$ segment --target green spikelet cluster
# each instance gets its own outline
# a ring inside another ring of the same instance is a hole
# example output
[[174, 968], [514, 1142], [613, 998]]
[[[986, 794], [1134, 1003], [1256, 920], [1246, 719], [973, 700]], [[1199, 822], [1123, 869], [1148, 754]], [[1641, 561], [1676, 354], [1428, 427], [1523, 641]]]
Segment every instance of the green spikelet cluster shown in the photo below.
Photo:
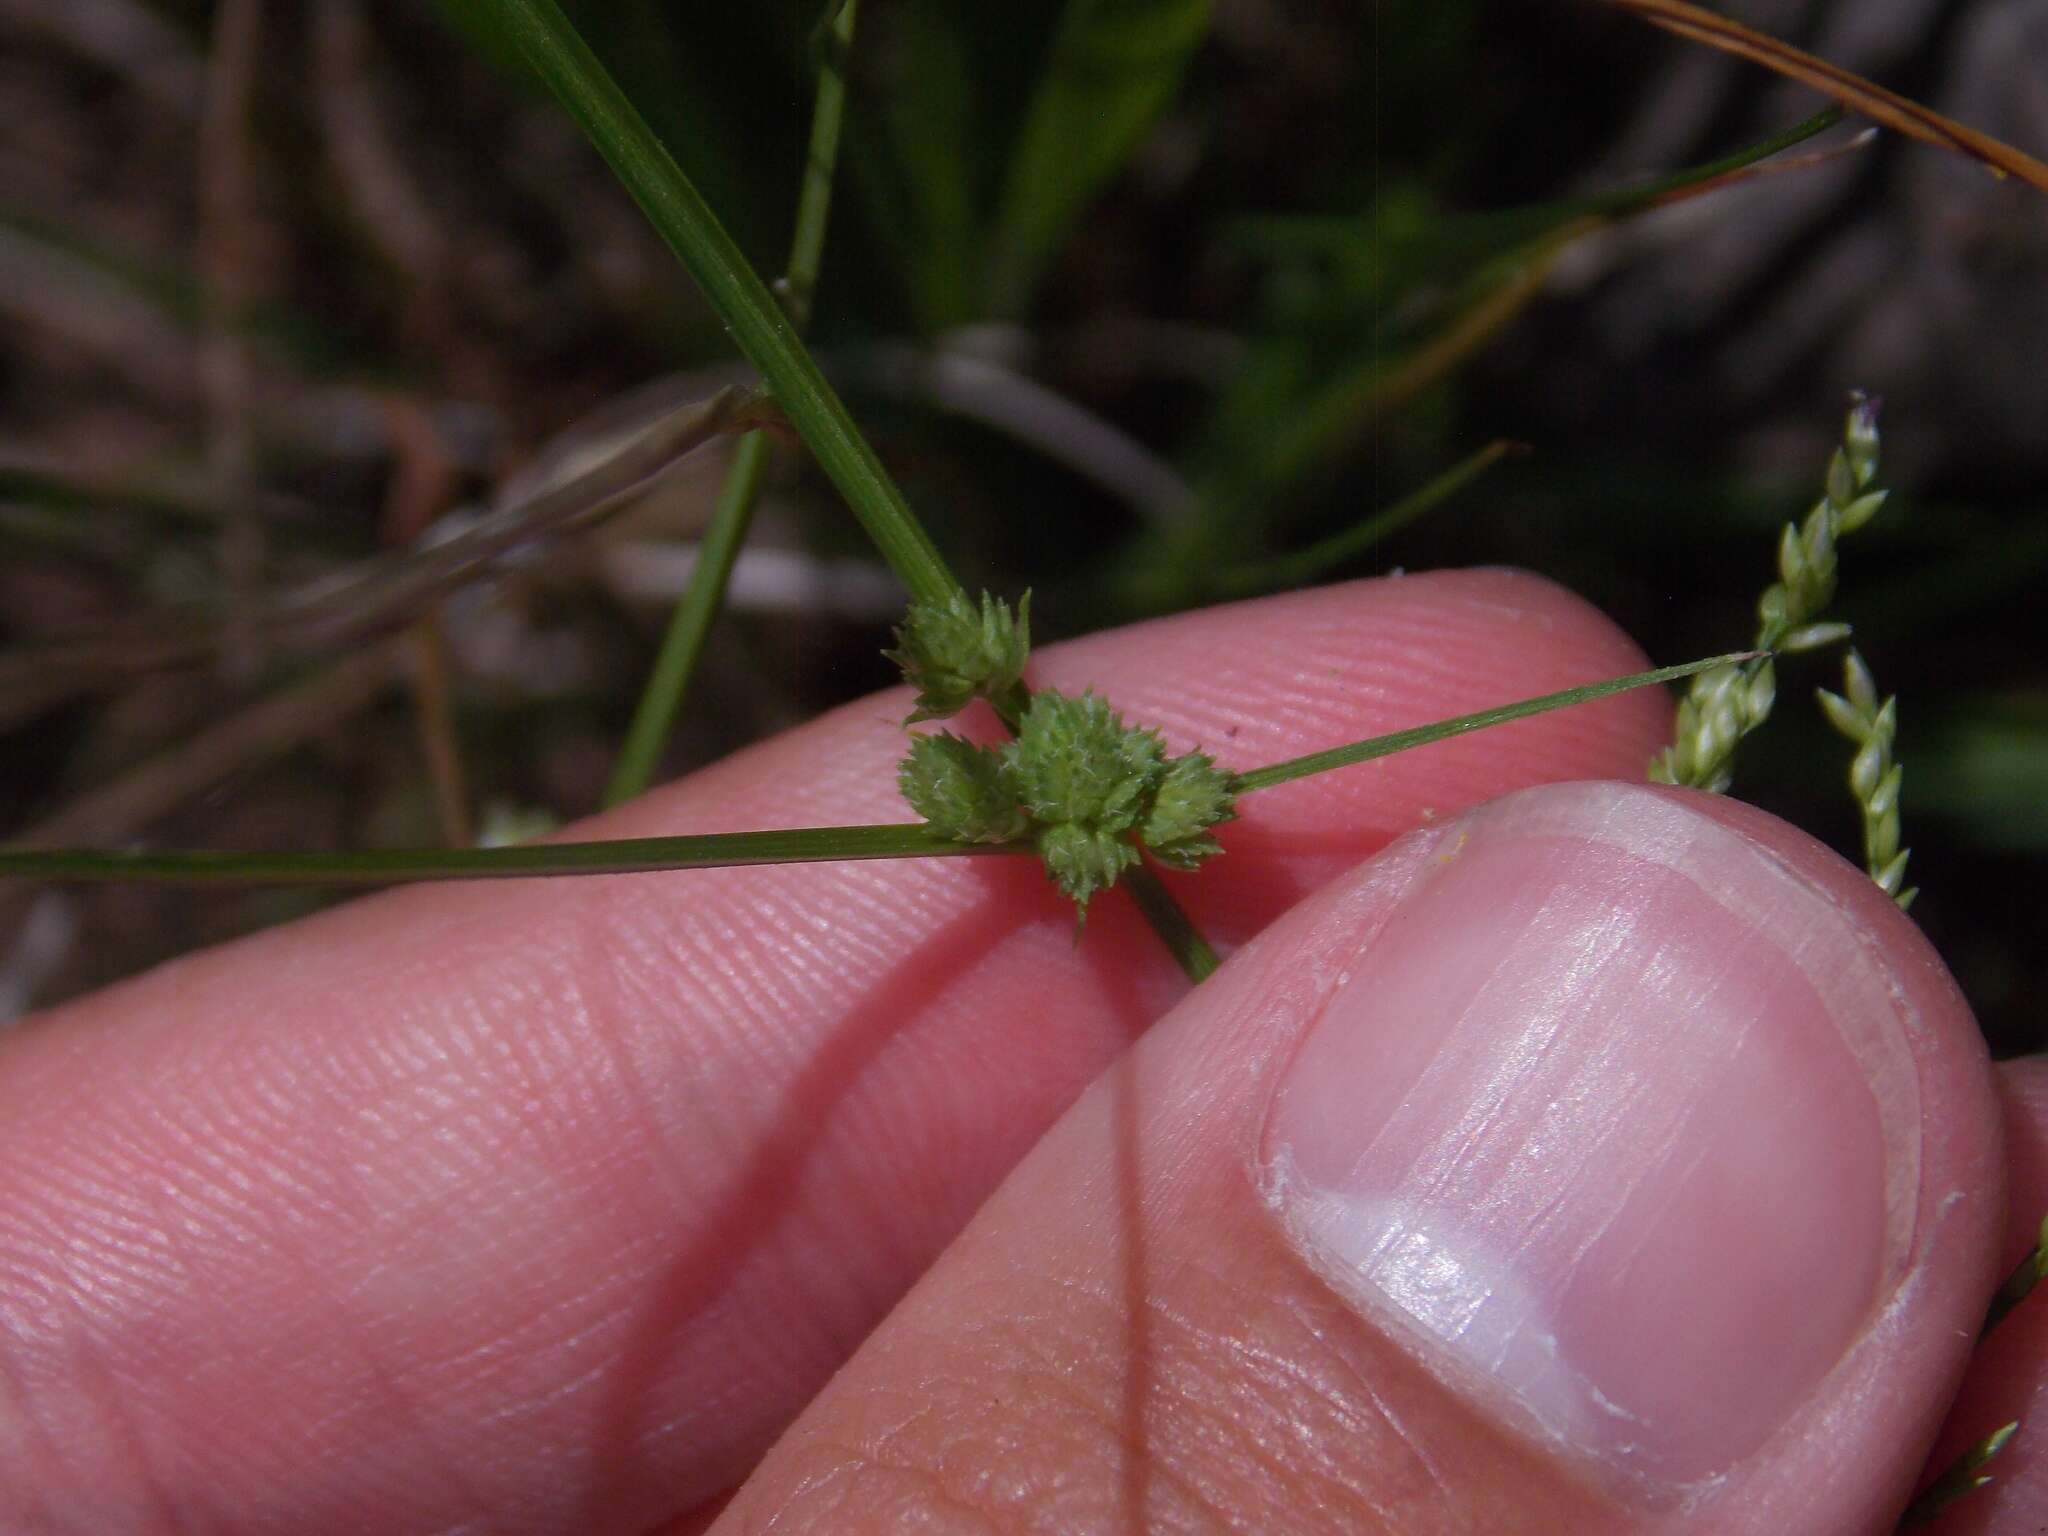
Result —
[[977, 698], [995, 698], [1017, 685], [1029, 654], [1029, 593], [1024, 594], [1013, 614], [1008, 604], [984, 591], [978, 605], [957, 590], [946, 603], [914, 603], [895, 632], [896, 648], [884, 652], [917, 691], [916, 708], [909, 718], [912, 723], [953, 716]]
[[[1099, 694], [1033, 693], [1015, 721], [1016, 738], [1001, 748], [984, 747], [948, 732], [915, 736], [898, 770], [899, 789], [915, 811], [944, 836], [964, 843], [1032, 843], [1052, 879], [1085, 916], [1088, 902], [1140, 862], [1143, 849], [1175, 869], [1190, 870], [1222, 850], [1211, 829], [1234, 815], [1235, 781], [1197, 751], [1169, 759], [1157, 731], [1128, 725]], [[887, 653], [918, 693], [908, 724], [954, 715], [978, 697], [1001, 701], [1020, 683], [1028, 655], [1028, 592], [1013, 611], [984, 591], [978, 606], [960, 592], [945, 603], [914, 603]]]
[[898, 767], [898, 784], [907, 801], [927, 822], [957, 841], [973, 843], [1004, 843], [1023, 838], [1030, 823], [998, 754], [947, 732], [912, 737], [910, 751]]
[[1910, 906], [1918, 890], [1902, 886], [1910, 851], [1903, 848], [1899, 801], [1904, 769], [1893, 760], [1897, 723], [1897, 697], [1879, 699], [1873, 677], [1862, 657], [1852, 649], [1846, 658], [1844, 694], [1817, 690], [1823, 713], [1834, 728], [1857, 746], [1848, 779], [1862, 818], [1865, 859], [1871, 878], [1904, 909]]
[[1049, 875], [1085, 916], [1087, 903], [1139, 861], [1141, 846], [1174, 868], [1192, 869], [1221, 849], [1211, 829], [1234, 815], [1232, 781], [1207, 755], [1196, 752], [1169, 759], [1156, 731], [1127, 725], [1106, 700], [1091, 692], [1075, 697], [1044, 689], [1033, 695], [1013, 741], [1000, 748], [982, 747], [945, 733], [916, 738], [898, 773], [904, 797], [935, 829], [964, 842], [1006, 842], [1029, 838], [1044, 861]]
[[1155, 731], [1127, 727], [1101, 696], [1087, 692], [1076, 699], [1048, 690], [1035, 695], [1019, 726], [1018, 739], [1005, 749], [1005, 759], [1020, 800], [1034, 824], [1036, 844], [1052, 878], [1084, 913], [1089, 898], [1111, 884], [1140, 857], [1129, 835], [1141, 822], [1166, 771], [1163, 745]]
[[1170, 761], [1138, 833], [1142, 842], [1162, 862], [1176, 869], [1191, 870], [1222, 850], [1210, 829], [1234, 816], [1234, 792], [1230, 778], [1219, 771], [1210, 756], [1195, 751]]
[[[1786, 524], [1779, 541], [1778, 580], [1763, 593], [1758, 606], [1759, 624], [1753, 648], [1761, 652], [1800, 652], [1838, 642], [1850, 633], [1846, 625], [1819, 620], [1837, 589], [1837, 540], [1867, 523], [1881, 509], [1888, 493], [1871, 488], [1879, 466], [1878, 401], [1860, 395], [1853, 397], [1842, 441], [1829, 463], [1823, 495], [1801, 525]], [[1776, 671], [1770, 655], [1713, 670], [1695, 677], [1679, 709], [1674, 742], [1651, 761], [1649, 776], [1653, 781], [1724, 792], [1732, 781], [1732, 766], [1737, 742], [1768, 719], [1776, 697]]]

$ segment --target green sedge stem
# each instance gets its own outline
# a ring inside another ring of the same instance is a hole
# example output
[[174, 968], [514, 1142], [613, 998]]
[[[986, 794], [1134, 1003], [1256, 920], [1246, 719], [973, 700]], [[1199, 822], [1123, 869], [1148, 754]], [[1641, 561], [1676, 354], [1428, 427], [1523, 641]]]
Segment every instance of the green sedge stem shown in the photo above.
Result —
[[712, 625], [721, 610], [730, 575], [749, 527], [770, 447], [769, 435], [758, 429], [741, 438], [686, 588], [672, 613], [658, 653], [601, 801], [608, 808], [641, 794], [650, 783], [682, 707]]
[[1990, 1333], [2007, 1315], [2034, 1291], [2048, 1270], [2048, 1218], [2044, 1218], [2040, 1226], [2036, 1244], [2003, 1283], [1989, 1305], [1979, 1338]]
[[851, 826], [448, 850], [414, 849], [336, 853], [170, 852], [0, 848], [0, 877], [87, 883], [127, 881], [249, 885], [385, 885], [426, 881], [636, 873], [765, 864], [946, 856], [1033, 853], [1031, 844], [963, 844], [938, 836], [921, 823]]
[[[770, 449], [768, 434], [757, 430], [740, 440], [686, 589], [675, 607], [602, 800], [607, 808], [632, 798], [648, 788], [683, 707], [712, 624], [723, 607], [731, 572], [752, 520]], [[844, 58], [852, 40], [856, 11], [854, 0], [848, 0], [833, 18], [820, 68], [812, 126], [789, 259], [782, 287], [783, 305], [797, 331], [805, 326], [822, 259], [844, 112]]]
[[1238, 774], [1234, 786], [1239, 793], [1248, 793], [1504, 723], [1647, 686], [1680, 680], [1716, 667], [1749, 660], [1759, 653], [1738, 652], [1589, 684], [1330, 749]]
[[2020, 1427], [2018, 1421], [2010, 1421], [1963, 1451], [1902, 1515], [1897, 1530], [1904, 1531], [1929, 1524], [1950, 1505], [1989, 1486], [1995, 1480], [1981, 1470], [2002, 1452]]
[[1371, 550], [1376, 542], [1410, 525], [1446, 502], [1519, 446], [1507, 440], [1495, 440], [1403, 500], [1354, 527], [1296, 553], [1226, 571], [1217, 579], [1216, 590], [1221, 596], [1245, 596], [1299, 586], [1318, 578], [1325, 572]]
[[1141, 911], [1167, 946], [1191, 982], [1199, 984], [1215, 972], [1221, 963], [1216, 952], [1152, 867], [1141, 863], [1128, 871], [1124, 879]]
[[799, 333], [806, 327], [821, 265], [833, 193], [846, 96], [844, 66], [853, 39], [857, 7], [856, 0], [846, 0], [832, 20], [820, 58], [819, 78], [791, 248], [781, 289], [784, 308]]
[[1569, 200], [1472, 215], [1460, 225], [1469, 240], [1497, 241], [1541, 238], [1578, 219], [1619, 220], [1650, 211], [1680, 195], [1711, 186], [1721, 178], [1741, 173], [1839, 124], [1846, 115], [1842, 106], [1832, 105], [1797, 124], [1714, 160], [1689, 167], [1652, 180]]
[[676, 162], [553, 0], [480, 0], [596, 147], [721, 316], [743, 354], [758, 368], [792, 425], [845, 498], [884, 557], [916, 600], [943, 602], [959, 587], [939, 553], [797, 335], [794, 325]]
[[[920, 857], [1035, 853], [1031, 843], [975, 844], [957, 842], [919, 823], [797, 829], [476, 849], [418, 849], [341, 853], [150, 852], [0, 847], [0, 877], [69, 882], [143, 881], [253, 885], [382, 885], [420, 881], [630, 873], [760, 864]], [[1235, 782], [1239, 793], [1249, 792], [1502, 723], [1750, 659], [1756, 653], [1740, 652], [1595, 683], [1320, 752], [1241, 774]], [[1130, 876], [1137, 900], [1191, 978], [1199, 982], [1214, 970], [1217, 958], [1152, 870], [1142, 866]]]

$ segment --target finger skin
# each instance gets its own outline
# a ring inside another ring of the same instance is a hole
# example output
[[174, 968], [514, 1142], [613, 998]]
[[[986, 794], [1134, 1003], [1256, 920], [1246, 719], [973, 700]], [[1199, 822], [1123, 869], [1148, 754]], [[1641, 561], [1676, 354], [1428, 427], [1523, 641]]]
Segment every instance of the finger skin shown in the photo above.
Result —
[[[1025, 861], [957, 860], [791, 867], [415, 890], [374, 898], [160, 970], [32, 1024], [0, 1051], [0, 1526], [40, 1531], [269, 1530], [542, 1530], [645, 1527], [729, 1488], [1083, 1085], [1186, 988], [1119, 892], [1099, 902], [1077, 944], [1070, 914]], [[1526, 575], [1487, 571], [1362, 583], [1156, 623], [1048, 650], [1032, 664], [1036, 684], [1097, 687], [1170, 740], [1241, 767], [1641, 667], [1636, 649], [1581, 602]], [[1666, 700], [1646, 691], [1260, 794], [1223, 836], [1231, 855], [1187, 889], [1198, 916], [1228, 946], [1416, 820], [1546, 778], [1636, 774], [1668, 724]], [[892, 785], [907, 700], [899, 691], [849, 706], [577, 831], [618, 836], [907, 819]]]
[[[1934, 1536], [2035, 1536], [2048, 1523], [2048, 1331], [2048, 1291], [2040, 1291], [2016, 1307], [1980, 1345], [1928, 1464], [1930, 1479], [2001, 1425], [2018, 1420], [2021, 1429], [1986, 1470], [1992, 1485], [1953, 1504], [1927, 1530]], [[2009, 1273], [2034, 1246], [2048, 1210], [2048, 1059], [2036, 1057], [2000, 1063], [1998, 1074], [2005, 1113], [2009, 1167], [2008, 1223], [2001, 1249], [2001, 1276]]]
[[1983, 1306], [2001, 1197], [1996, 1106], [1974, 1021], [1922, 938], [1861, 873], [1760, 811], [1713, 797], [1644, 787], [1631, 793], [1691, 800], [1855, 915], [1890, 956], [1902, 1017], [1909, 1018], [1921, 1110], [1919, 1212], [1899, 1290], [1877, 1303], [1844, 1357], [1782, 1431], [1688, 1502], [1648, 1500], [1474, 1406], [1348, 1305], [1286, 1240], [1262, 1183], [1261, 1130], [1280, 1077], [1412, 870], [1456, 854], [1420, 834], [1286, 914], [1137, 1044], [1040, 1143], [774, 1450], [714, 1528], [715, 1533], [1255, 1531], [1374, 1533], [1582, 1532], [1797, 1536], [1888, 1531], [1967, 1351], [1956, 1326]]

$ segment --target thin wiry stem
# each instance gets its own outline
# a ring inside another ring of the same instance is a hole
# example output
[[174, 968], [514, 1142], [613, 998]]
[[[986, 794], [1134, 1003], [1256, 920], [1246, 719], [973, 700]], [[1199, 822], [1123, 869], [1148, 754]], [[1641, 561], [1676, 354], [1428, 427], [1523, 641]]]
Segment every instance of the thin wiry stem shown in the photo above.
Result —
[[2044, 1217], [2038, 1230], [2036, 1244], [2022, 1259], [1992, 1299], [1979, 1335], [1980, 1340], [1998, 1326], [2017, 1306], [2031, 1295], [2048, 1272], [2048, 1217]]
[[701, 288], [744, 354], [760, 371], [797, 431], [915, 599], [945, 601], [959, 584], [801, 341], [787, 312], [774, 298], [683, 171], [553, 0], [476, 0], [492, 16], [584, 131]]
[[[602, 800], [606, 806], [617, 805], [647, 789], [682, 709], [712, 625], [724, 605], [732, 570], [751, 524], [771, 446], [767, 433], [758, 429], [740, 440], [686, 589], [674, 610]], [[820, 71], [812, 129], [789, 260], [780, 288], [793, 325], [803, 329], [822, 258], [844, 110], [844, 55], [852, 40], [857, 4], [849, 0], [834, 17]]]
[[377, 886], [432, 881], [636, 873], [749, 865], [1032, 852], [1030, 845], [958, 844], [918, 824], [884, 824], [488, 848], [414, 849], [339, 853], [278, 853], [0, 849], [0, 876], [82, 883], [141, 881], [188, 884]]
[[1354, 527], [1296, 553], [1226, 571], [1217, 580], [1218, 595], [1242, 596], [1302, 585], [1369, 551], [1382, 539], [1406, 527], [1445, 503], [1519, 446], [1507, 440], [1494, 440], [1413, 494]]
[[1581, 686], [1330, 749], [1238, 774], [1234, 783], [1238, 794], [1250, 793], [1323, 772], [1363, 762], [1463, 734], [1645, 686], [1684, 679], [1717, 667], [1737, 664], [1752, 658], [1755, 653], [1733, 653]]
[[1150, 865], [1141, 863], [1126, 873], [1125, 881], [1141, 911], [1167, 945], [1189, 980], [1198, 984], [1214, 974], [1221, 962], [1214, 948], [1167, 888], [1162, 879]]
[[1916, 1529], [1930, 1523], [1951, 1504], [1989, 1486], [1995, 1479], [1981, 1469], [2001, 1453], [2019, 1428], [2018, 1420], [2005, 1424], [1965, 1450], [1910, 1506], [1900, 1520], [1898, 1530]]
[[[984, 854], [1034, 854], [1032, 842], [966, 843], [919, 823], [801, 829], [601, 842], [524, 845], [508, 848], [303, 854], [120, 851], [0, 847], [0, 877], [79, 882], [142, 881], [237, 884], [376, 885], [436, 880], [641, 872], [751, 864]], [[1233, 784], [1238, 793], [1249, 792], [1499, 724], [1636, 688], [1676, 680], [1744, 657], [1715, 657], [1587, 685], [1366, 740], [1239, 774]], [[1214, 968], [1214, 955], [1184, 915], [1141, 884], [1135, 894], [1155, 925], [1176, 935], [1169, 944], [1196, 981]]]

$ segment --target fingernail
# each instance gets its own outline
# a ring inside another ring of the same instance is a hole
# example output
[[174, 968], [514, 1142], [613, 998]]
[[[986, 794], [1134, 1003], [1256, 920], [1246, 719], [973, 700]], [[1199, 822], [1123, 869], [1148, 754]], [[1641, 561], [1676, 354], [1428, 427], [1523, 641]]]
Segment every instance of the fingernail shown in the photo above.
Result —
[[1354, 961], [1281, 1079], [1262, 1148], [1272, 1201], [1295, 1245], [1338, 1291], [1448, 1383], [1503, 1417], [1654, 1490], [1698, 1485], [1743, 1460], [1791, 1420], [1900, 1281], [1912, 1239], [1919, 1160], [1918, 1084], [1899, 996], [1881, 953], [1842, 910], [1758, 845], [1682, 800], [1627, 784], [1576, 784], [1529, 790], [1459, 818], [1418, 853], [1392, 913]]

